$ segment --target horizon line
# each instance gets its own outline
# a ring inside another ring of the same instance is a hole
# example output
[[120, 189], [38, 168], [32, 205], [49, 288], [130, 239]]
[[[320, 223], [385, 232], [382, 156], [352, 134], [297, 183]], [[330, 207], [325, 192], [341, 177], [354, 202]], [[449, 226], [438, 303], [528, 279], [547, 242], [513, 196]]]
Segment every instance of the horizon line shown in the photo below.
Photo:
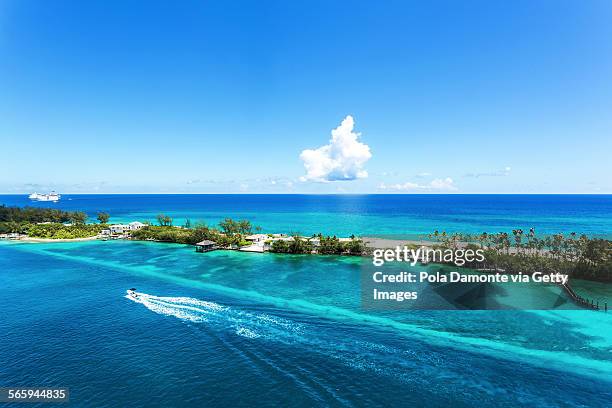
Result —
[[[430, 196], [445, 195], [455, 195], [459, 196], [464, 195], [599, 195], [603, 196], [608, 195], [612, 195], [612, 192], [597, 193], [547, 192], [540, 193], [528, 192], [519, 192], [515, 193], [503, 192], [475, 192], [469, 193], [447, 192], [433, 193], [435, 192], [395, 193], [323, 193], [302, 193], [262, 192], [111, 192], [107, 193], [91, 192], [79, 192], [75, 193], [67, 192], [59, 195], [327, 195], [331, 196], [384, 195], [391, 196], [426, 195]], [[28, 195], [28, 193], [8, 193], [0, 192], [0, 196], [19, 196]]]

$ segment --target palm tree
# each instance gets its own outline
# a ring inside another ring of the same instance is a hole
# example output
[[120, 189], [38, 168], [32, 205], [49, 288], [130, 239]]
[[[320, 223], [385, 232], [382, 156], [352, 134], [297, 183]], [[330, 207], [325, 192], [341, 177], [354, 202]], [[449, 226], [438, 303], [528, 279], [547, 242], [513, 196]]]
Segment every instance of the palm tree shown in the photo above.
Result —
[[104, 212], [101, 212], [97, 214], [97, 218], [100, 224], [107, 224], [109, 220], [110, 216], [108, 213]]

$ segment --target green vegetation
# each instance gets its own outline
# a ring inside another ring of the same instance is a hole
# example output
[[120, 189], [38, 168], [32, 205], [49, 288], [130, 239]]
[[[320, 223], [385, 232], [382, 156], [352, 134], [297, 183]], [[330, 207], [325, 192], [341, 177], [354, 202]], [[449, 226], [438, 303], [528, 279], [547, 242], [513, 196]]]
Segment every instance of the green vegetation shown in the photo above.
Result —
[[[243, 238], [254, 230], [259, 231], [260, 227], [255, 227], [247, 220], [236, 221], [230, 218], [225, 219], [219, 223], [219, 228], [212, 228], [200, 223], [190, 228], [173, 226], [164, 219], [164, 215], [160, 214], [161, 221], [159, 226], [147, 226], [131, 233], [132, 239], [189, 244], [195, 244], [204, 240], [210, 240], [216, 242], [221, 248], [232, 248], [236, 249], [251, 244]], [[289, 240], [268, 240], [271, 245], [270, 252], [298, 254], [309, 254], [314, 252], [322, 254], [355, 255], [362, 255], [365, 250], [365, 246], [361, 240], [354, 238], [347, 242], [342, 242], [336, 237], [325, 236], [321, 234], [306, 239], [296, 234]], [[316, 246], [313, 241], [316, 237], [319, 241], [321, 246]], [[185, 224], [191, 226], [191, 221]]]
[[216, 242], [220, 247], [235, 248], [250, 244], [245, 241], [241, 233], [235, 233], [229, 234], [223, 233], [217, 229], [208, 227], [202, 224], [197, 224], [191, 228], [180, 227], [170, 225], [150, 226], [146, 226], [136, 231], [131, 232], [131, 238], [138, 240], [147, 240], [188, 244], [195, 244], [204, 240], [210, 240]]
[[146, 226], [138, 230], [131, 232], [131, 238], [138, 240], [151, 240], [163, 242], [170, 242], [188, 244], [194, 244], [198, 242], [193, 230], [170, 226]]
[[303, 254], [309, 254], [313, 252], [314, 246], [310, 240], [306, 240], [297, 235], [294, 235], [291, 240], [279, 240], [273, 241], [270, 250], [271, 252], [280, 253]]
[[[97, 213], [98, 224], [86, 224], [87, 216], [84, 212], [69, 212], [53, 209], [27, 207], [23, 208], [0, 206], [0, 233], [20, 233], [36, 238], [59, 239], [70, 239], [92, 237], [100, 234], [106, 228], [111, 215], [105, 212]], [[246, 235], [261, 231], [260, 227], [252, 225], [250, 221], [227, 218], [219, 223], [219, 228], [212, 228], [202, 224], [193, 224], [187, 219], [184, 227], [173, 226], [173, 218], [164, 214], [158, 214], [157, 219], [159, 226], [148, 225], [138, 230], [130, 232], [131, 239], [188, 244], [195, 244], [204, 240], [215, 241], [221, 248], [238, 248], [251, 244], [244, 239]], [[362, 241], [353, 237], [349, 242], [342, 242], [335, 236], [314, 235], [310, 238], [303, 238], [296, 234], [289, 240], [269, 240], [268, 243], [272, 242], [271, 251], [279, 253], [304, 254], [314, 253], [344, 255], [363, 255], [366, 249]], [[314, 244], [317, 239], [320, 245]]]
[[30, 237], [36, 238], [59, 239], [69, 239], [93, 237], [99, 234], [104, 227], [104, 225], [98, 224], [83, 224], [65, 225], [58, 223], [51, 223], [47, 224], [31, 224], [26, 226], [23, 232]]
[[435, 232], [429, 237], [440, 243], [442, 247], [455, 249], [462, 243], [468, 243], [472, 248], [483, 248], [486, 260], [486, 266], [511, 272], [520, 272], [529, 273], [534, 271], [567, 273], [570, 277], [609, 282], [612, 282], [612, 241], [603, 239], [591, 238], [573, 233], [567, 235], [555, 234], [539, 238], [532, 228], [527, 234], [521, 229], [516, 229], [510, 234], [503, 232], [495, 234], [484, 233], [476, 235], [464, 234], [450, 234]]
[[173, 220], [171, 217], [164, 214], [158, 214], [157, 217], [158, 222], [160, 226], [172, 226]]
[[361, 255], [366, 251], [364, 242], [352, 236], [350, 241], [342, 242], [335, 236], [332, 237], [319, 235], [320, 244], [318, 249], [318, 253], [323, 254], [338, 254]]
[[224, 233], [231, 236], [236, 234], [247, 235], [252, 234], [252, 230], [253, 228], [250, 222], [246, 220], [235, 221], [230, 218], [226, 218], [218, 224], [223, 232]]
[[[278, 253], [305, 254], [309, 254], [314, 252], [319, 254], [340, 255], [352, 255], [359, 256], [364, 254], [366, 249], [363, 241], [352, 236], [350, 241], [342, 242], [335, 236], [331, 237], [320, 234], [316, 235], [311, 238], [305, 239], [296, 234], [289, 240], [281, 240], [273, 241], [271, 247], [270, 251]], [[315, 246], [313, 241], [316, 237], [320, 244]]]
[[24, 222], [33, 223], [49, 222], [56, 223], [74, 223], [85, 222], [87, 218], [86, 214], [82, 212], [70, 212], [54, 209], [27, 207], [8, 207], [4, 205], [0, 205], [0, 223], [11, 222], [20, 223]]
[[[2, 205], [0, 208], [0, 233], [15, 233], [26, 234], [37, 237], [45, 237], [58, 235], [62, 238], [69, 238], [73, 236], [77, 238], [92, 236], [97, 234], [88, 232], [91, 228], [85, 224], [88, 216], [83, 212], [68, 212], [54, 209], [27, 207], [9, 207]], [[62, 225], [65, 223], [70, 225]]]
[[101, 212], [97, 214], [97, 220], [98, 220], [100, 224], [107, 224], [110, 218], [110, 216], [108, 213], [104, 212]]

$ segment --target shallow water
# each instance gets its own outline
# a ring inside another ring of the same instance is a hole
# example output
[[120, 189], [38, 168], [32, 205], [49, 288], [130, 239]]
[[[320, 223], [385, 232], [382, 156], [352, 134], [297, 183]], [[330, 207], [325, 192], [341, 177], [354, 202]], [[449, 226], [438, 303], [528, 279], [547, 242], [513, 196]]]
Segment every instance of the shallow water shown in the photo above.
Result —
[[[4, 291], [0, 301], [0, 385], [53, 385], [70, 387], [72, 401], [82, 406], [145, 406], [158, 405], [225, 406], [256, 401], [264, 405], [320, 405], [407, 404], [434, 406], [604, 406], [609, 402], [612, 383], [612, 315], [588, 311], [415, 311], [387, 312], [363, 311], [358, 300], [361, 259], [317, 256], [291, 256], [229, 252], [195, 253], [191, 247], [150, 243], [113, 241], [99, 242], [38, 244], [0, 243], [0, 285]], [[139, 299], [126, 298], [126, 288], [138, 287]]]

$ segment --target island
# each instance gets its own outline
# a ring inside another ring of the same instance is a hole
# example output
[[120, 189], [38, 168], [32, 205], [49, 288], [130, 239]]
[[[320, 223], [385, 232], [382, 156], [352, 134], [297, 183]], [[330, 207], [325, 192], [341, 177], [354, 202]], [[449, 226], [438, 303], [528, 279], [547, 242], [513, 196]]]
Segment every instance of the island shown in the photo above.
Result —
[[[474, 234], [454, 233], [435, 231], [418, 241], [397, 240], [351, 236], [341, 237], [321, 233], [305, 236], [299, 234], [267, 233], [247, 220], [224, 219], [216, 226], [209, 226], [203, 223], [192, 223], [187, 219], [183, 226], [174, 225], [172, 217], [161, 213], [157, 217], [157, 225], [147, 222], [134, 221], [127, 224], [109, 224], [110, 214], [103, 212], [97, 213], [97, 222], [87, 223], [88, 217], [85, 212], [31, 207], [10, 207], [2, 205], [0, 209], [0, 239], [15, 240], [27, 242], [58, 242], [92, 240], [126, 240], [147, 241], [193, 245], [199, 253], [214, 250], [233, 250], [256, 253], [269, 252], [283, 254], [368, 256], [378, 249], [402, 247], [412, 248], [427, 247], [435, 250], [470, 251], [483, 250], [485, 260], [468, 259], [462, 267], [482, 272], [531, 273], [538, 271], [546, 273], [563, 273], [573, 278], [602, 282], [612, 282], [612, 241], [573, 233], [538, 236], [533, 228], [528, 230], [518, 229], [508, 232]], [[451, 263], [441, 259], [435, 262], [442, 264]]]

